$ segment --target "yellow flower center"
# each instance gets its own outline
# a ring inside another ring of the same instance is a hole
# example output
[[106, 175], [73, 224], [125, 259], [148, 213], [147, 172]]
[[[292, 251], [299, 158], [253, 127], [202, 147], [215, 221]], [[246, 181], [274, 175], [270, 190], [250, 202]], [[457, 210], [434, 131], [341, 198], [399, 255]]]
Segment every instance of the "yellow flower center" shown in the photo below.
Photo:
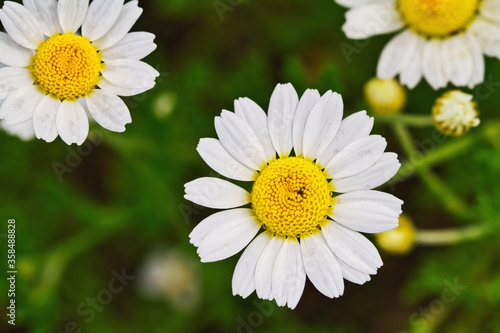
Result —
[[37, 50], [32, 66], [32, 70], [35, 77], [35, 82], [47, 93], [55, 95], [62, 100], [67, 99], [73, 100], [84, 96], [95, 87], [99, 80], [101, 67], [101, 57], [96, 48], [92, 45], [90, 41], [83, 37], [69, 33], [56, 35], [43, 42]]
[[252, 194], [252, 201], [253, 209], [265, 228], [278, 235], [295, 237], [316, 231], [325, 220], [332, 203], [331, 186], [317, 165], [304, 159], [295, 157], [289, 157], [276, 160], [263, 170], [253, 185]]
[[421, 34], [431, 37], [443, 37], [455, 34], [464, 30], [473, 22], [477, 15], [481, 0], [399, 0], [399, 10], [405, 23], [412, 29]]

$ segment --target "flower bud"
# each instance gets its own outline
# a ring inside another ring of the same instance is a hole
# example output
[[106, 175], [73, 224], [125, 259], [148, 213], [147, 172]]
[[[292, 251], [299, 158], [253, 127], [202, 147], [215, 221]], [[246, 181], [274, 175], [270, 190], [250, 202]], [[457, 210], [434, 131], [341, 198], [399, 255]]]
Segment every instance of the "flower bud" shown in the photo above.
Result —
[[479, 125], [480, 121], [478, 117], [478, 112], [476, 108], [476, 103], [472, 100], [473, 96], [457, 90], [447, 92], [439, 98], [437, 99], [432, 111], [433, 113], [433, 119], [436, 127], [445, 134], [448, 135], [460, 136], [468, 132], [471, 127], [475, 127]]
[[387, 232], [379, 233], [375, 235], [377, 243], [382, 249], [389, 253], [397, 255], [403, 255], [408, 253], [414, 248], [416, 231], [410, 218], [407, 215], [403, 214], [399, 216], [399, 226], [396, 228]]
[[396, 79], [387, 79], [371, 78], [364, 86], [365, 98], [372, 111], [378, 115], [393, 115], [401, 112], [405, 105], [406, 101], [406, 91]]

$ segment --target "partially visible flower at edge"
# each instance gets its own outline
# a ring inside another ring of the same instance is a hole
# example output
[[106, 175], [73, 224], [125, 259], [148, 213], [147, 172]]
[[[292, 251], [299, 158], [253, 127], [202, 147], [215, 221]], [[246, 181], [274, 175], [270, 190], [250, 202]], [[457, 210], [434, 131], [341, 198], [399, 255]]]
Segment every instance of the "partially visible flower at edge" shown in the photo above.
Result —
[[105, 129], [117, 132], [125, 132], [125, 125], [131, 122], [130, 112], [120, 96], [133, 96], [155, 87], [155, 78], [160, 75], [154, 68], [140, 60], [152, 52], [156, 47], [153, 34], [145, 32], [128, 32], [142, 13], [137, 0], [124, 4], [124, 0], [94, 0], [89, 6], [89, 0], [24, 0], [23, 5], [7, 0], [0, 11], [0, 19], [7, 33], [0, 32], [0, 62], [8, 66], [0, 69], [0, 101], [4, 101], [0, 111], [0, 119], [5, 119], [7, 125], [16, 125], [32, 119], [36, 137], [51, 143], [58, 136], [68, 144], [76, 143], [80, 146], [87, 137], [89, 129], [88, 113]]
[[500, 0], [465, 0], [461, 1], [451, 0], [430, 1], [422, 0], [379, 0], [371, 1], [335, 0], [339, 4], [349, 8], [346, 14], [346, 22], [343, 26], [343, 30], [350, 39], [363, 39], [376, 35], [390, 33], [404, 29], [387, 44], [380, 57], [377, 69], [377, 76], [384, 79], [392, 78], [399, 74], [399, 80], [410, 88], [416, 87], [423, 76], [434, 89], [444, 88], [450, 82], [457, 86], [467, 86], [471, 88], [484, 80], [485, 66], [483, 54], [494, 57], [500, 58]]

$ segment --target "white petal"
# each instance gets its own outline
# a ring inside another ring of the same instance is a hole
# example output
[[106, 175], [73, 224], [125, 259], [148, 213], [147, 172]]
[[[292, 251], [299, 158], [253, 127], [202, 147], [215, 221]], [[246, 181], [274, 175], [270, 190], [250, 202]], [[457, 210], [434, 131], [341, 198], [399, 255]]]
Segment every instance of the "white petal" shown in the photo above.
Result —
[[344, 289], [343, 276], [337, 260], [327, 245], [321, 234], [311, 234], [311, 235], [301, 237], [301, 251], [306, 273], [313, 284], [319, 291], [328, 297], [332, 298], [342, 296]]
[[[2, 129], [9, 134], [17, 137], [23, 141], [28, 141], [32, 140], [35, 136], [33, 128], [33, 123], [30, 119], [26, 122], [20, 124], [14, 125], [6, 125], [4, 120], [0, 120], [0, 129]], [[0, 108], [2, 104], [0, 100]]]
[[44, 96], [36, 86], [30, 85], [14, 91], [8, 95], [0, 110], [0, 119], [5, 119], [7, 125], [14, 125], [23, 123], [31, 119], [36, 107], [43, 97]]
[[300, 245], [298, 241], [295, 237], [290, 237], [285, 240], [277, 256], [273, 270], [272, 277], [272, 293], [278, 305], [281, 306], [288, 304], [289, 308], [294, 309], [298, 303], [304, 290], [306, 279], [306, 275], [300, 250]]
[[345, 14], [346, 18], [346, 22], [343, 26], [342, 29], [347, 36], [352, 39], [362, 39], [381, 34], [393, 32], [403, 27], [404, 25], [398, 10], [396, 8], [396, 1], [389, 1], [382, 3], [374, 3], [352, 8]]
[[203, 177], [185, 184], [185, 199], [205, 207], [221, 209], [232, 208], [242, 206], [250, 202], [250, 194], [240, 187], [227, 181], [221, 179], [209, 177]]
[[480, 11], [480, 17], [483, 17], [495, 24], [500, 24], [500, 4], [495, 0], [484, 0], [481, 4], [479, 11]]
[[348, 265], [341, 260], [339, 258], [338, 262], [342, 272], [344, 279], [345, 279], [351, 282], [362, 285], [366, 282], [371, 280], [370, 275], [366, 273], [360, 271]]
[[159, 73], [151, 66], [141, 61], [129, 59], [117, 59], [106, 62], [102, 74], [110, 83], [118, 86], [132, 89], [133, 88], [142, 88], [151, 87], [155, 82], [155, 78], [159, 76]]
[[33, 85], [33, 78], [31, 73], [28, 69], [24, 68], [14, 67], [4, 67], [0, 69], [0, 100], [4, 100], [10, 93], [20, 88]]
[[89, 7], [85, 19], [82, 24], [82, 35], [91, 41], [99, 39], [110, 30], [117, 20], [124, 4], [124, 0], [93, 0]]
[[140, 60], [148, 55], [156, 49], [156, 44], [154, 43], [155, 35], [147, 32], [132, 32], [128, 34], [116, 44], [109, 48], [102, 50], [101, 53], [102, 58], [104, 62], [111, 60], [125, 58], [129, 59]]
[[60, 32], [61, 28], [59, 22], [57, 10], [57, 0], [23, 0], [24, 5], [39, 21], [43, 28], [43, 33], [47, 36], [52, 36], [55, 34]]
[[45, 140], [47, 142], [52, 142], [57, 138], [58, 134], [56, 123], [56, 116], [59, 108], [61, 104], [60, 100], [50, 95], [46, 95], [40, 102], [36, 108], [33, 115], [33, 124], [35, 133], [37, 138]]
[[354, 202], [338, 203], [332, 208], [331, 218], [335, 221], [351, 229], [362, 232], [373, 233], [379, 233], [394, 229], [398, 226], [398, 220], [399, 214], [385, 206], [380, 204], [368, 201], [358, 201]]
[[384, 4], [384, 3], [388, 4], [393, 2], [393, 0], [335, 0], [335, 2], [342, 6], [350, 8], [361, 6], [365, 6], [370, 4], [379, 3]]
[[402, 213], [401, 207], [404, 202], [391, 194], [383, 192], [372, 190], [366, 190], [364, 191], [356, 191], [343, 194], [335, 197], [335, 203], [341, 203], [361, 201], [369, 201], [384, 205], [392, 210], [398, 214]]
[[241, 251], [244, 247], [248, 245], [258, 232], [261, 226], [259, 221], [250, 209], [241, 209], [242, 213], [242, 216], [231, 220], [230, 222], [222, 224], [208, 233], [201, 243], [198, 249], [198, 253], [202, 262], [212, 262], [222, 260], [232, 256]]
[[257, 263], [264, 249], [269, 243], [272, 240], [273, 236], [269, 231], [265, 231], [255, 238], [244, 251], [237, 263], [232, 280], [232, 285], [233, 295], [239, 295], [246, 299], [255, 289], [255, 274]]
[[350, 266], [364, 273], [371, 274], [375, 274], [377, 270], [382, 264], [380, 256], [374, 245], [365, 237], [359, 233], [334, 222], [331, 222], [322, 227], [322, 232], [330, 248], [337, 258], [343, 261]]
[[62, 30], [66, 33], [75, 33], [79, 29], [83, 22], [86, 16], [89, 5], [89, 0], [58, 0], [58, 15], [60, 23]]
[[443, 63], [441, 62], [442, 56], [442, 46], [443, 44], [441, 40], [432, 39], [427, 41], [425, 46], [423, 50], [423, 56], [422, 67], [424, 76], [428, 82], [434, 90], [445, 87], [447, 83], [446, 77], [444, 72]]
[[271, 97], [268, 113], [268, 124], [271, 140], [276, 151], [280, 157], [284, 157], [288, 156], [292, 149], [292, 129], [294, 116], [298, 102], [298, 96], [292, 85], [289, 83], [287, 84], [278, 84], [275, 89]]
[[411, 30], [407, 29], [393, 38], [384, 48], [380, 57], [377, 68], [377, 77], [384, 79], [388, 79], [392, 78], [405, 69], [409, 64], [419, 44], [420, 37]]
[[105, 49], [114, 45], [124, 38], [125, 36], [130, 30], [142, 13], [142, 8], [138, 7], [138, 1], [134, 0], [127, 3], [122, 7], [120, 14], [117, 20], [111, 28], [106, 34], [100, 38], [94, 41], [94, 46], [100, 50]]
[[261, 254], [258, 260], [255, 271], [255, 286], [258, 297], [262, 299], [271, 300], [273, 299], [272, 288], [272, 280], [273, 268], [275, 264], [279, 251], [285, 240], [285, 238], [280, 236], [273, 236], [271, 240], [264, 249]]
[[125, 131], [125, 125], [132, 122], [129, 110], [123, 100], [117, 96], [104, 90], [95, 89], [91, 93], [87, 95], [86, 99], [88, 110], [96, 122], [103, 127], [114, 132], [121, 132]]
[[367, 116], [366, 111], [360, 111], [347, 117], [343, 120], [335, 137], [326, 148], [319, 156], [317, 160], [317, 163], [322, 166], [326, 166], [335, 155], [347, 145], [356, 140], [369, 135], [373, 127], [374, 121], [372, 117]]
[[199, 142], [197, 149], [198, 152], [203, 159], [213, 170], [226, 177], [237, 180], [244, 181], [250, 181], [255, 180], [258, 175], [256, 171], [249, 168], [242, 164], [232, 157], [222, 145], [219, 140], [211, 138], [202, 138]]
[[353, 176], [337, 179], [333, 179], [333, 185], [336, 192], [342, 193], [361, 190], [369, 190], [382, 185], [394, 176], [400, 168], [400, 164], [395, 153], [384, 153], [380, 159], [376, 163], [366, 170]]
[[84, 109], [80, 103], [74, 101], [64, 100], [61, 104], [57, 112], [56, 119], [56, 124], [59, 135], [64, 142], [69, 145], [73, 143], [80, 145], [84, 142], [87, 137], [89, 130], [89, 125], [88, 118]]
[[215, 126], [217, 134], [221, 143], [228, 152], [237, 160], [248, 167], [254, 170], [258, 170], [265, 166], [267, 161], [263, 148], [255, 133], [245, 121], [234, 113], [227, 111], [223, 111], [220, 117], [215, 117]]
[[343, 114], [343, 104], [342, 97], [337, 93], [333, 93], [330, 91], [323, 95], [319, 101], [314, 106], [307, 120], [304, 131], [303, 138], [303, 153], [306, 158], [315, 159], [321, 154], [333, 139], [340, 127]]
[[407, 85], [409, 89], [413, 89], [420, 81], [422, 77], [422, 68], [423, 50], [427, 41], [424, 38], [419, 36], [417, 44], [415, 51], [410, 60], [408, 64], [401, 70], [400, 75], [400, 79], [401, 83]]
[[25, 67], [31, 65], [33, 55], [30, 49], [25, 48], [20, 45], [13, 40], [9, 35], [3, 32], [0, 32], [0, 62], [9, 66], [21, 67]]
[[484, 57], [482, 53], [481, 47], [476, 39], [471, 32], [467, 31], [466, 33], [468, 45], [469, 50], [470, 49], [473, 56], [474, 67], [472, 75], [468, 83], [468, 87], [471, 89], [476, 85], [481, 83], [484, 79], [485, 69], [485, 62]]
[[304, 93], [300, 99], [297, 108], [294, 118], [293, 122], [292, 135], [292, 139], [294, 150], [297, 157], [303, 154], [303, 149], [304, 131], [308, 117], [314, 106], [318, 101], [321, 97], [318, 90], [312, 89], [307, 89]]
[[360, 258], [368, 264], [376, 268], [380, 268], [383, 264], [382, 260], [378, 251], [374, 244], [364, 236], [358, 232], [345, 227], [339, 224], [333, 222], [328, 225], [327, 232], [332, 233], [335, 237], [335, 239], [341, 239], [342, 242], [346, 244], [349, 243], [351, 248], [358, 256]]
[[155, 83], [156, 82], [152, 81], [150, 86], [140, 87], [127, 88], [119, 86], [116, 85], [111, 83], [103, 77], [102, 76], [99, 80], [98, 85], [101, 89], [111, 93], [115, 95], [122, 96], [132, 96], [140, 94], [144, 92], [153, 88], [155, 84]]
[[367, 169], [380, 159], [387, 145], [387, 143], [385, 139], [379, 135], [371, 135], [359, 139], [349, 144], [333, 157], [331, 161], [327, 164], [326, 169], [331, 178], [342, 178], [355, 175]]
[[235, 112], [240, 118], [244, 119], [251, 129], [253, 130], [261, 144], [265, 155], [266, 161], [270, 161], [274, 159], [276, 154], [270, 138], [267, 123], [267, 117], [263, 109], [250, 99], [246, 98], [241, 98], [235, 101]]
[[43, 29], [38, 21], [25, 7], [18, 3], [7, 1], [0, 11], [0, 18], [6, 31], [10, 36], [14, 40], [22, 46], [31, 49], [36, 49], [43, 41]]
[[473, 70], [474, 60], [470, 50], [467, 44], [467, 38], [465, 34], [460, 34], [444, 40], [442, 46], [442, 62], [444, 69], [444, 73], [448, 80], [457, 86], [463, 86], [467, 85], [472, 75]]
[[215, 229], [224, 224], [228, 223], [232, 223], [232, 221], [243, 217], [247, 217], [252, 215], [252, 213], [249, 209], [243, 208], [241, 209], [231, 209], [218, 212], [211, 215], [206, 218], [199, 223], [192, 231], [189, 236], [190, 242], [197, 247], [199, 247], [201, 243], [210, 232]]
[[488, 55], [488, 56], [500, 58], [500, 24], [495, 24], [479, 16], [470, 26], [469, 30], [474, 36], [478, 41], [484, 54]]

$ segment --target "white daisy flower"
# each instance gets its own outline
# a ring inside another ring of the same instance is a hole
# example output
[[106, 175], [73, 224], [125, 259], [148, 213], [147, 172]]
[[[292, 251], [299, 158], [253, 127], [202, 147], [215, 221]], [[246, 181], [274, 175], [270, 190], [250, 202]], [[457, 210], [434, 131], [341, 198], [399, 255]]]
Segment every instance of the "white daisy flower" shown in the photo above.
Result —
[[[358, 232], [378, 233], [397, 227], [402, 201], [389, 194], [373, 190], [393, 177], [400, 166], [396, 153], [384, 153], [386, 142], [380, 135], [370, 135], [374, 120], [363, 110], [342, 120], [343, 102], [340, 95], [329, 91], [321, 97], [317, 90], [307, 90], [300, 100], [291, 84], [277, 85], [270, 101], [268, 115], [252, 100], [244, 98], [235, 101], [235, 113], [224, 110], [215, 120], [215, 128], [219, 139], [205, 138], [200, 140], [197, 150], [208, 165], [223, 176], [236, 180], [253, 182], [250, 193], [231, 182], [217, 178], [199, 178], [185, 185], [186, 199], [206, 207], [226, 210], [213, 214], [198, 224], [190, 235], [191, 242], [197, 247], [202, 262], [212, 262], [230, 257], [247, 247], [238, 261], [232, 281], [233, 294], [246, 298], [255, 290], [261, 299], [275, 299], [278, 305], [295, 308], [302, 294], [307, 276], [319, 291], [331, 298], [343, 295], [345, 279], [362, 285], [383, 264], [376, 247]], [[248, 208], [236, 208], [250, 204]]]
[[126, 124], [131, 122], [130, 112], [125, 104], [118, 96], [132, 96], [150, 89], [155, 85], [155, 78], [160, 75], [155, 69], [140, 60], [152, 52], [156, 47], [153, 34], [144, 32], [128, 32], [142, 12], [136, 0], [124, 4], [124, 0], [94, 0], [89, 6], [89, 0], [23, 0], [23, 5], [7, 0], [0, 11], [0, 19], [7, 33], [0, 32], [0, 61], [8, 66], [0, 69], [0, 100], [4, 101], [0, 111], [0, 119], [5, 119], [8, 126], [32, 120], [36, 136], [48, 142], [53, 141], [58, 135], [68, 144], [76, 143], [81, 146], [87, 136], [89, 129], [88, 113], [101, 126], [114, 132], [124, 132]]
[[483, 54], [494, 57], [500, 58], [500, 0], [494, 0], [359, 0], [335, 0], [339, 4], [349, 8], [343, 30], [350, 39], [363, 39], [376, 35], [389, 33], [401, 30], [384, 48], [378, 63], [377, 76], [386, 80], [398, 75], [401, 82], [411, 88], [415, 87], [423, 76], [434, 89], [446, 87], [449, 81], [456, 86], [466, 86], [473, 87], [483, 81], [485, 70]]

